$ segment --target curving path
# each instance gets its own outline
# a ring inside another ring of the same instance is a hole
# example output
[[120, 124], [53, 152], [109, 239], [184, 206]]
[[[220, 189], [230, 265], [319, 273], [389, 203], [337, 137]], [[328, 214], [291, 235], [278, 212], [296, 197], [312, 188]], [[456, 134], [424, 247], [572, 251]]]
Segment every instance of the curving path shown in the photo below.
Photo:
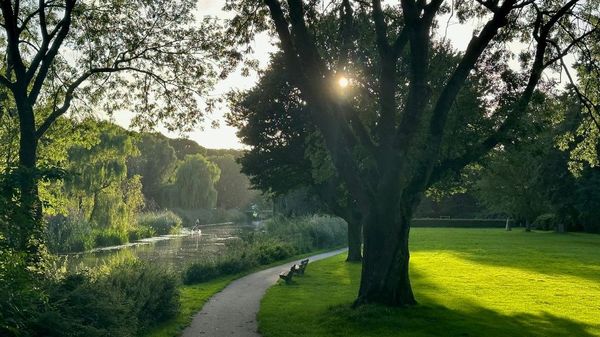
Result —
[[[267, 289], [277, 281], [281, 272], [289, 270], [290, 266], [298, 262], [290, 262], [285, 264], [254, 273], [236, 280], [231, 283], [222, 291], [213, 296], [194, 317], [190, 326], [185, 329], [182, 336], [187, 337], [203, 336], [208, 337], [261, 337], [258, 332], [257, 317], [261, 300]], [[311, 262], [339, 254], [347, 249], [341, 249], [334, 251], [320, 254], [309, 257]], [[310, 268], [306, 271], [310, 274]]]

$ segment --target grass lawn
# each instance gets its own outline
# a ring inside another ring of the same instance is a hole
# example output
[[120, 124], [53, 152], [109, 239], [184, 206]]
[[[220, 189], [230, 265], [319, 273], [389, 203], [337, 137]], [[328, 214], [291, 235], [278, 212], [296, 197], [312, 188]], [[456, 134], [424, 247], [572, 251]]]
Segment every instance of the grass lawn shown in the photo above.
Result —
[[344, 263], [344, 254], [308, 265], [306, 276], [296, 278], [292, 285], [279, 284], [269, 289], [262, 302], [259, 317], [259, 327], [264, 337], [303, 336], [398, 336], [403, 337], [448, 336], [475, 337], [562, 336], [577, 337], [600, 336], [600, 235], [576, 234], [560, 234], [541, 232], [526, 233], [518, 228], [509, 233], [499, 229], [452, 229], [416, 228], [411, 231], [411, 275], [413, 286], [419, 305], [408, 309], [365, 306], [355, 310], [349, 307], [357, 293], [361, 265]]

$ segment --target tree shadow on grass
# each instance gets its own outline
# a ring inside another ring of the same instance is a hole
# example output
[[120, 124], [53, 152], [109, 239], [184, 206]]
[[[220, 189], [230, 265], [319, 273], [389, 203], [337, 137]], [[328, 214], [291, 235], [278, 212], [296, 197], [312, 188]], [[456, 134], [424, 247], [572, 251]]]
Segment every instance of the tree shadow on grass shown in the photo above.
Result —
[[394, 308], [372, 305], [363, 306], [357, 309], [353, 309], [348, 305], [341, 305], [330, 308], [327, 313], [319, 321], [320, 326], [327, 329], [327, 333], [332, 336], [371, 336], [384, 337], [388, 336], [407, 337], [523, 337], [598, 337], [589, 330], [599, 328], [546, 313], [539, 315], [528, 314], [510, 315], [505, 315], [486, 308], [473, 306], [464, 311], [459, 311], [436, 305], [421, 305], [411, 308]]

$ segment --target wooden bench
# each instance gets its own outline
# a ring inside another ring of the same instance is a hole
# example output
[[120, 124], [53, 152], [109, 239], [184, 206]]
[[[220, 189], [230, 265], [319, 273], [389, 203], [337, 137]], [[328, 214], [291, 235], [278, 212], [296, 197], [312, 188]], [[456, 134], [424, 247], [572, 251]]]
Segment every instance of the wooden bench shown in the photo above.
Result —
[[295, 265], [291, 267], [289, 271], [287, 271], [280, 273], [279, 277], [285, 281], [287, 285], [288, 284], [291, 283], [293, 275], [295, 274], [294, 269]]
[[287, 271], [280, 273], [279, 277], [283, 280], [288, 284], [291, 283], [292, 279], [295, 274], [298, 275], [303, 275], [305, 271], [307, 264], [308, 266], [309, 259], [305, 259], [300, 262], [300, 264], [296, 264], [292, 265], [289, 271]]
[[300, 262], [300, 265], [294, 265], [293, 267], [294, 273], [298, 274], [299, 275], [303, 275], [305, 271], [307, 264], [308, 266], [309, 259], [305, 259]]

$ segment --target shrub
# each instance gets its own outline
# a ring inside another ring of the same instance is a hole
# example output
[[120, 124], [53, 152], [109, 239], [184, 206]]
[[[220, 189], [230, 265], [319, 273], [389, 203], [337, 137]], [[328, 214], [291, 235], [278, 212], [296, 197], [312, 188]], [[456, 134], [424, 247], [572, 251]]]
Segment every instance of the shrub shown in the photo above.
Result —
[[99, 230], [95, 232], [95, 247], [103, 247], [120, 245], [128, 242], [127, 234], [119, 231], [113, 230], [107, 229], [109, 230]]
[[533, 223], [533, 225], [537, 228], [535, 229], [544, 230], [553, 230], [558, 222], [558, 220], [555, 214], [550, 213], [546, 213], [541, 215], [537, 217]]
[[311, 216], [313, 217], [285, 218], [278, 218], [267, 221], [264, 231], [242, 231], [237, 234], [241, 240], [230, 241], [227, 245], [227, 254], [214, 260], [198, 261], [188, 266], [183, 273], [183, 283], [188, 284], [200, 283], [223, 275], [234, 274], [246, 271], [260, 265], [264, 265], [288, 258], [296, 254], [310, 251], [316, 248], [322, 248], [338, 246], [345, 243], [347, 226], [345, 222], [338, 218], [323, 216]]
[[134, 228], [129, 230], [128, 232], [128, 236], [129, 242], [136, 241], [145, 238], [153, 237], [155, 235], [155, 231], [153, 228], [141, 225], [139, 225]]
[[121, 262], [113, 267], [109, 274], [102, 279], [109, 287], [117, 289], [121, 291], [127, 299], [133, 303], [133, 311], [142, 329], [146, 328], [175, 316], [179, 309], [179, 292], [177, 288], [177, 278], [175, 274], [165, 269], [149, 263], [143, 263], [138, 260]]
[[40, 307], [44, 302], [45, 295], [41, 288], [40, 279], [38, 275], [34, 275], [28, 267], [26, 261], [27, 257], [25, 253], [18, 253], [3, 246], [2, 241], [2, 236], [0, 233], [0, 336], [14, 336], [27, 335], [30, 329], [30, 322], [33, 317], [36, 317]]
[[179, 233], [181, 229], [182, 220], [179, 216], [174, 213], [170, 211], [164, 211], [162, 212], [156, 212], [146, 213], [139, 216], [137, 220], [138, 226], [150, 228], [154, 230], [155, 234], [159, 235], [174, 234]]
[[347, 238], [347, 225], [341, 218], [326, 216], [318, 216], [314, 216], [290, 218], [278, 217], [273, 218], [265, 222], [265, 228], [268, 235], [276, 238], [282, 241], [291, 243], [295, 247], [297, 252], [306, 252], [311, 250], [332, 247], [344, 244]]
[[210, 280], [219, 276], [218, 272], [213, 261], [205, 261], [203, 262], [198, 262], [194, 263], [187, 267], [183, 274], [183, 282], [186, 284], [192, 284], [204, 282]]
[[92, 226], [90, 222], [80, 215], [71, 215], [67, 216], [61, 215], [57, 215], [48, 218], [46, 230], [46, 241], [51, 252], [58, 253], [80, 252], [88, 250], [94, 247], [94, 239]]
[[94, 281], [87, 273], [79, 273], [67, 277], [59, 283], [51, 287], [49, 294], [49, 306], [39, 314], [32, 325], [33, 336], [79, 336], [83, 337], [120, 336], [126, 337], [135, 335], [138, 328], [137, 317], [131, 317], [133, 305], [119, 289], [113, 288], [105, 283]]
[[264, 265], [269, 264], [276, 261], [285, 259], [294, 255], [295, 253], [295, 249], [291, 244], [287, 243], [270, 240], [265, 242], [258, 243], [254, 248], [254, 253], [259, 264]]

